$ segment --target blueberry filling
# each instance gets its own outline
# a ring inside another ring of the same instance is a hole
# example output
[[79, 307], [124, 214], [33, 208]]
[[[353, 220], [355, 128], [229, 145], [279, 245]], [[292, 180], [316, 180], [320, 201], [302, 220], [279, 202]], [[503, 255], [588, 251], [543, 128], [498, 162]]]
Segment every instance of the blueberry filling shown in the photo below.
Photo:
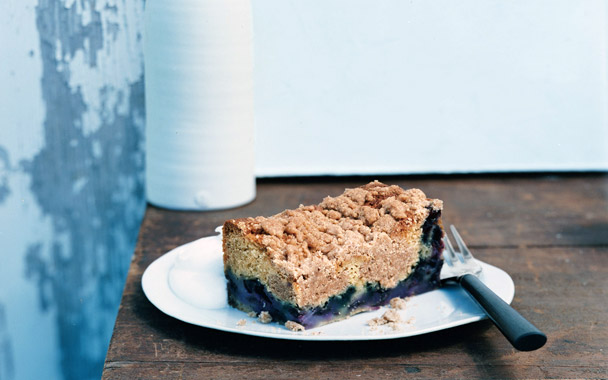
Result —
[[[422, 227], [422, 240], [423, 244], [428, 244], [431, 237], [435, 241], [438, 237], [439, 241], [442, 237], [443, 231], [439, 228], [434, 228], [437, 227], [437, 222], [441, 214], [441, 210], [429, 209], [429, 215], [425, 221]], [[440, 237], [434, 236], [436, 234], [442, 235]], [[433, 236], [431, 236], [432, 232]]]
[[228, 285], [228, 301], [231, 306], [251, 310], [257, 313], [267, 310], [274, 320], [281, 323], [288, 321], [297, 322], [305, 327], [310, 328], [343, 318], [349, 315], [362, 311], [372, 310], [387, 304], [395, 297], [405, 297], [423, 293], [438, 288], [440, 284], [439, 276], [443, 261], [441, 255], [443, 248], [442, 236], [444, 232], [436, 225], [440, 213], [432, 211], [423, 227], [423, 244], [428, 245], [430, 239], [431, 254], [418, 262], [411, 274], [393, 288], [385, 289], [377, 283], [367, 283], [364, 288], [348, 287], [343, 293], [331, 297], [324, 305], [305, 309], [299, 308], [292, 304], [278, 299], [257, 279], [249, 279], [238, 276], [228, 269], [225, 273]]

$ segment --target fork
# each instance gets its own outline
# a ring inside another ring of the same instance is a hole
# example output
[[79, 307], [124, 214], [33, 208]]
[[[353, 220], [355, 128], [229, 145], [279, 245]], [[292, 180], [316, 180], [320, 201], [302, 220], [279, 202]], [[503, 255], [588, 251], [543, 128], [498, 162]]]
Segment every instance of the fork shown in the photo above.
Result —
[[548, 337], [537, 328], [491, 290], [478, 278], [482, 271], [481, 265], [475, 260], [455, 227], [451, 225], [451, 230], [459, 250], [455, 250], [446, 233], [444, 237], [444, 264], [440, 276], [442, 281], [455, 281], [459, 283], [485, 312], [492, 321], [515, 348], [522, 351], [531, 351], [543, 347]]

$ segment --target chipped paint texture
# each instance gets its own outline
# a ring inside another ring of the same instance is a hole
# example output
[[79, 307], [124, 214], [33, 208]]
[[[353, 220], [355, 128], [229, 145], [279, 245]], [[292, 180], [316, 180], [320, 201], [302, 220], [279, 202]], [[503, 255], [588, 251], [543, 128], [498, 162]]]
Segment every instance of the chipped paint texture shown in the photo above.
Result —
[[6, 379], [13, 378], [14, 370], [13, 366], [14, 364], [12, 354], [12, 347], [11, 342], [9, 338], [9, 334], [6, 323], [6, 316], [4, 308], [1, 304], [0, 306], [0, 379]]
[[[8, 249], [2, 253], [0, 300], [0, 379], [88, 379], [99, 378], [117, 310], [128, 265], [145, 205], [143, 190], [143, 148], [144, 108], [142, 40], [144, 0], [9, 0], [5, 12], [0, 12], [0, 49], [10, 48], [11, 59], [0, 60], [0, 80], [8, 85], [0, 90], [0, 170], [0, 237]], [[35, 357], [36, 367], [30, 364]]]

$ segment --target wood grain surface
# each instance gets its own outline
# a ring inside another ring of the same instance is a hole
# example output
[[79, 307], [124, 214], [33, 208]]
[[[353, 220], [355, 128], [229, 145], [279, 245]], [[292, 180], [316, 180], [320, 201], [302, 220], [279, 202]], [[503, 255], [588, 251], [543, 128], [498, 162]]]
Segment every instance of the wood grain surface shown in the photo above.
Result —
[[103, 379], [310, 379], [477, 378], [500, 379], [533, 378], [608, 378], [608, 200], [608, 175], [597, 174], [550, 176], [460, 176], [380, 178], [383, 182], [422, 189], [428, 196], [444, 200], [444, 222], [456, 225], [477, 258], [506, 270], [515, 282], [515, 296], [512, 305], [548, 335], [548, 342], [542, 349], [531, 352], [517, 352], [488, 320], [416, 337], [369, 342], [310, 342], [275, 340], [227, 333], [190, 325], [165, 315], [148, 302], [140, 287], [141, 274], [151, 262], [173, 248], [209, 234], [226, 219], [254, 215], [269, 215], [303, 204], [318, 203], [324, 196], [340, 194], [345, 187], [353, 187], [368, 182], [366, 177], [268, 180], [259, 182], [257, 199], [249, 205], [236, 209], [212, 212], [177, 212], [148, 207], [140, 232], [104, 369]]

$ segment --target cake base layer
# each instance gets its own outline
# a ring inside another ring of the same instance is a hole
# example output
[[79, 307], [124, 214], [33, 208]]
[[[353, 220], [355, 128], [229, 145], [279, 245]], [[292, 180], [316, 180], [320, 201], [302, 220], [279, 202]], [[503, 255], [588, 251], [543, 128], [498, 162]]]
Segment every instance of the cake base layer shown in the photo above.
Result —
[[241, 310], [258, 314], [263, 311], [267, 311], [276, 322], [294, 321], [307, 328], [311, 328], [346, 318], [357, 313], [376, 309], [381, 306], [388, 304], [392, 298], [401, 298], [423, 293], [438, 288], [440, 284], [440, 273], [443, 262], [441, 255], [443, 250], [442, 229], [433, 223], [439, 215], [430, 218], [426, 234], [423, 238], [431, 247], [431, 254], [426, 258], [420, 260], [409, 276], [394, 287], [386, 290], [377, 284], [367, 284], [363, 287], [350, 286], [343, 293], [331, 297], [324, 305], [310, 308], [299, 308], [292, 304], [278, 299], [257, 279], [248, 279], [237, 276], [229, 270], [225, 272], [228, 285], [229, 304]]

